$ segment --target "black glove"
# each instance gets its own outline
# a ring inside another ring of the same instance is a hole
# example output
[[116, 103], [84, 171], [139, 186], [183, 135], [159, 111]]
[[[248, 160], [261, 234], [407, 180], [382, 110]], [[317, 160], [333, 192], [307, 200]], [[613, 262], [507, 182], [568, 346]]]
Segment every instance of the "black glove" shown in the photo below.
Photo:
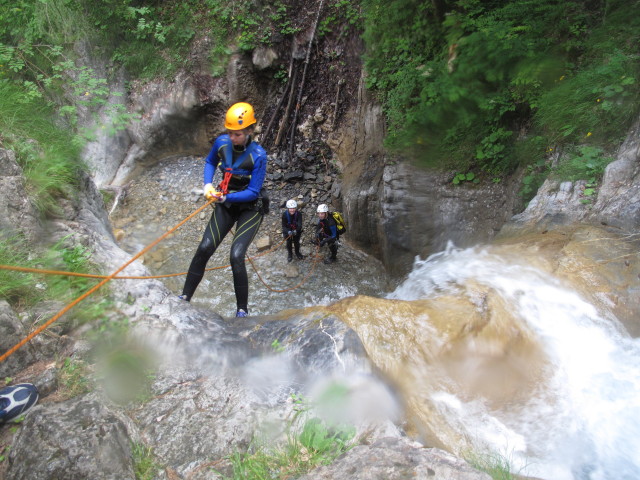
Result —
[[297, 230], [293, 230], [292, 232], [293, 236], [296, 236], [297, 234]]

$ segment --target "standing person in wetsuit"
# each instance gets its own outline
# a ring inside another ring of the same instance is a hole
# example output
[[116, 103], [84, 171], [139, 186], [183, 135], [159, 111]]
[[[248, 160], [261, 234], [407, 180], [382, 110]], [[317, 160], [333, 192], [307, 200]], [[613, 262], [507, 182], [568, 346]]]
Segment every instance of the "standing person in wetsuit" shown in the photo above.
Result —
[[[235, 224], [235, 232], [230, 251], [230, 259], [237, 305], [236, 317], [246, 317], [248, 313], [248, 277], [245, 262], [245, 255], [248, 247], [257, 233], [267, 207], [266, 200], [261, 193], [266, 173], [267, 155], [264, 149], [251, 138], [256, 122], [253, 107], [247, 103], [236, 103], [226, 112], [225, 125], [227, 132], [216, 139], [211, 150], [205, 160], [204, 173], [204, 195], [209, 200], [214, 199], [212, 216], [206, 228], [202, 239], [191, 262], [180, 298], [189, 302], [203, 277], [207, 262], [230, 230]], [[212, 183], [216, 167], [223, 173], [223, 180], [217, 188], [213, 187]]]
[[293, 251], [295, 246], [295, 254], [297, 259], [301, 260], [305, 257], [300, 252], [300, 241], [303, 228], [302, 225], [302, 214], [297, 208], [298, 206], [296, 201], [291, 199], [286, 202], [286, 209], [282, 215], [282, 233], [284, 238], [286, 238], [286, 246], [288, 253], [288, 262], [291, 262], [293, 258]]
[[324, 261], [324, 263], [328, 264], [336, 261], [338, 246], [337, 241], [339, 237], [335, 220], [329, 214], [329, 210], [327, 204], [320, 204], [317, 208], [318, 220], [316, 224], [315, 235], [315, 243], [319, 246], [329, 245], [330, 254]]

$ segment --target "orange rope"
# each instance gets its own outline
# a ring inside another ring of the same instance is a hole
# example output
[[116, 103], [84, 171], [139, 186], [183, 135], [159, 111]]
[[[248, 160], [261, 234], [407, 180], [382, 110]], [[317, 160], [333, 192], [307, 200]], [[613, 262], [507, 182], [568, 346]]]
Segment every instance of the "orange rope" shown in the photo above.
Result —
[[[52, 275], [69, 276], [88, 278], [98, 278], [103, 279], [108, 277], [107, 275], [93, 274], [75, 272], [41, 269], [0, 264], [0, 270], [20, 271], [20, 272], [44, 274]], [[182, 273], [177, 273], [148, 276], [115, 276], [111, 279], [155, 279], [172, 277], [186, 275], [188, 272], [180, 272]], [[286, 241], [286, 237], [282, 241], [271, 249], [253, 256], [254, 259], [272, 252], [278, 248]], [[227, 265], [212, 267], [206, 269], [205, 271], [209, 271], [231, 267], [229, 263]]]
[[[49, 320], [28, 335], [6, 352], [0, 356], [0, 363], [5, 360], [32, 339], [51, 325], [76, 305], [113, 279], [151, 279], [182, 275], [187, 273], [172, 274], [157, 276], [116, 276], [137, 259], [146, 253], [192, 218], [215, 201], [212, 199], [207, 202], [146, 247], [136, 254], [110, 275], [106, 276], [91, 274], [84, 274], [73, 272], [66, 272], [50, 270], [42, 270], [25, 267], [14, 267], [0, 264], [0, 269], [37, 273], [87, 277], [92, 278], [103, 278], [103, 280], [68, 304]], [[273, 289], [266, 284], [258, 272], [252, 259], [265, 255], [275, 250], [287, 240], [286, 236], [277, 246], [253, 257], [247, 257], [258, 277], [265, 287], [274, 292], [281, 293], [299, 288], [311, 275], [317, 266], [319, 255], [315, 255], [312, 269], [298, 284], [290, 288], [282, 290]], [[212, 270], [230, 267], [226, 265], [221, 267], [214, 267], [206, 270]]]
[[12, 354], [40, 333], [57, 320], [74, 306], [106, 284], [118, 274], [138, 258], [143, 255], [155, 246], [161, 241], [211, 204], [214, 200], [210, 200], [196, 210], [160, 237], [147, 246], [125, 263], [110, 275], [105, 278], [89, 290], [71, 302], [45, 323], [39, 327], [2, 355], [0, 357], [0, 362], [4, 361]]

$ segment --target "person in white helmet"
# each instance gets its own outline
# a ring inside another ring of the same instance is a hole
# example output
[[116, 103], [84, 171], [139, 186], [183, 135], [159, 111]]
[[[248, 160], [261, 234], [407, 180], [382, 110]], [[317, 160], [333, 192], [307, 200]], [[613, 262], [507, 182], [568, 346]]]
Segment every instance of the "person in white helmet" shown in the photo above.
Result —
[[288, 254], [288, 262], [291, 262], [293, 258], [293, 252], [295, 248], [296, 259], [302, 260], [305, 256], [300, 253], [300, 241], [303, 228], [302, 217], [302, 213], [298, 209], [298, 205], [296, 201], [291, 199], [286, 202], [286, 209], [282, 215], [282, 233], [284, 238], [286, 238], [286, 246]]
[[335, 220], [333, 218], [329, 213], [328, 205], [324, 204], [320, 204], [317, 209], [318, 220], [316, 224], [315, 237], [315, 243], [321, 247], [327, 245], [329, 246], [330, 255], [324, 260], [324, 263], [328, 264], [336, 261], [338, 246], [337, 241], [339, 237]]

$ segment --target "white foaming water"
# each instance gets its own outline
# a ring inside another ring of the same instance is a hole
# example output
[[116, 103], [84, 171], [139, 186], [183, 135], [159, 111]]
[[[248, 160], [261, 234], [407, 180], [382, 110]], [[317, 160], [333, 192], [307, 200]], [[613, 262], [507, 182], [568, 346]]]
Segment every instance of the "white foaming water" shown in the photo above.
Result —
[[410, 300], [433, 298], [441, 294], [473, 295], [466, 287], [467, 280], [490, 287], [512, 306], [515, 321], [525, 322], [538, 336], [552, 366], [543, 394], [532, 393], [532, 399], [514, 414], [513, 405], [501, 411], [489, 411], [481, 398], [466, 403], [446, 392], [435, 392], [431, 398], [456, 428], [464, 429], [467, 436], [475, 438], [477, 446], [487, 446], [510, 461], [514, 472], [538, 477], [548, 480], [635, 480], [640, 478], [640, 341], [631, 338], [619, 328], [617, 320], [601, 318], [596, 309], [547, 273], [526, 264], [526, 259], [520, 256], [517, 263], [500, 255], [497, 248], [489, 249], [474, 248], [458, 250], [450, 246], [447, 250], [426, 260], [417, 260], [409, 278], [387, 298]]

